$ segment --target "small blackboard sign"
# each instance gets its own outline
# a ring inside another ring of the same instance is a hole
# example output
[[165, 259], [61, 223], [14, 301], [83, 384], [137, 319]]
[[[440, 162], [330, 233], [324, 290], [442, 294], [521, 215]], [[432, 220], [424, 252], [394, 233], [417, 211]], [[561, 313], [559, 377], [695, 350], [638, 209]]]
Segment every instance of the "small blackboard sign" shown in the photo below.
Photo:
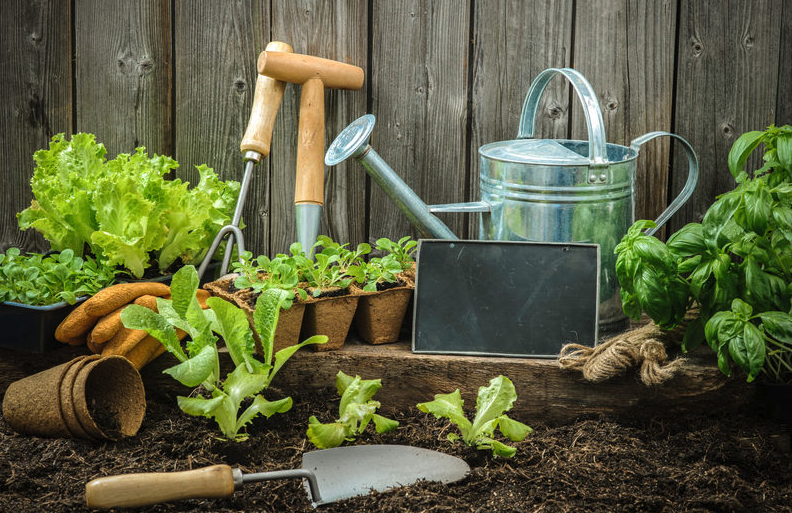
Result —
[[599, 246], [595, 244], [493, 241], [420, 240], [418, 248], [412, 346], [413, 352], [505, 356], [556, 357], [564, 344], [573, 343], [595, 346], [597, 337], [599, 282]]

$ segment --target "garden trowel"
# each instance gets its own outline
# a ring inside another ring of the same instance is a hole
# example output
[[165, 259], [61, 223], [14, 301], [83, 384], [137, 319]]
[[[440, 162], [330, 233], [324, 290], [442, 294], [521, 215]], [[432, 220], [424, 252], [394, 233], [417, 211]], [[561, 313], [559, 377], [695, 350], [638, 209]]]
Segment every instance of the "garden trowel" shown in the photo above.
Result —
[[240, 469], [221, 464], [188, 471], [169, 473], [145, 473], [109, 476], [90, 481], [86, 486], [86, 503], [89, 508], [107, 509], [121, 507], [137, 507], [184, 499], [229, 497], [244, 484], [279, 479], [302, 478], [313, 507], [369, 493], [413, 484], [420, 480], [448, 483], [459, 481], [468, 475], [470, 468], [463, 460], [437, 451], [401, 445], [368, 445], [342, 447], [304, 453], [300, 469], [243, 474]]

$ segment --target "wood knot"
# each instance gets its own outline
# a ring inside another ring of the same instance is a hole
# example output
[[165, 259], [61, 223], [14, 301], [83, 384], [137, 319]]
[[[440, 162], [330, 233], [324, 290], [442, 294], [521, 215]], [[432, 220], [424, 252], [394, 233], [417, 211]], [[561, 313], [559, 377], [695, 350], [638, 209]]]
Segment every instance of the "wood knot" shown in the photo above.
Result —
[[700, 56], [703, 52], [704, 48], [702, 43], [698, 40], [694, 40], [692, 44], [692, 52], [694, 57], [696, 57]]
[[745, 35], [745, 36], [742, 41], [742, 45], [746, 50], [750, 50], [753, 47], [754, 43], [754, 37], [751, 35]]
[[234, 81], [234, 87], [235, 91], [239, 94], [241, 94], [245, 92], [247, 88], [247, 84], [245, 80], [241, 78], [239, 78]]
[[721, 131], [725, 138], [730, 139], [734, 138], [734, 129], [733, 125], [729, 122], [726, 122], [721, 125]]
[[557, 102], [551, 101], [547, 109], [547, 114], [550, 119], [557, 120], [561, 118], [564, 114], [564, 110]]
[[611, 98], [606, 101], [605, 105], [606, 109], [610, 111], [614, 111], [618, 108], [619, 104], [619, 102], [615, 99]]
[[153, 60], [147, 57], [142, 58], [137, 64], [137, 71], [140, 76], [148, 74], [152, 72], [154, 68], [154, 64]]

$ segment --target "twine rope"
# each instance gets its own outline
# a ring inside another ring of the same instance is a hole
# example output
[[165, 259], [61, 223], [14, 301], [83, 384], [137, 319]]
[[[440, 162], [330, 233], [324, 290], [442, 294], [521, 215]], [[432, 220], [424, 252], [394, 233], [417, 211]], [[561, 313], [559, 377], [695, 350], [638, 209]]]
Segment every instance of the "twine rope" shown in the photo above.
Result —
[[[598, 383], [622, 374], [629, 369], [640, 365], [640, 379], [646, 386], [656, 386], [672, 378], [685, 363], [686, 358], [677, 358], [669, 362], [665, 346], [667, 342], [679, 342], [683, 334], [686, 323], [673, 330], [663, 330], [651, 322], [635, 330], [618, 335], [594, 347], [590, 347], [574, 343], [563, 346], [560, 352], [558, 361], [561, 368], [582, 372], [584, 380]], [[686, 320], [691, 320], [689, 315]]]

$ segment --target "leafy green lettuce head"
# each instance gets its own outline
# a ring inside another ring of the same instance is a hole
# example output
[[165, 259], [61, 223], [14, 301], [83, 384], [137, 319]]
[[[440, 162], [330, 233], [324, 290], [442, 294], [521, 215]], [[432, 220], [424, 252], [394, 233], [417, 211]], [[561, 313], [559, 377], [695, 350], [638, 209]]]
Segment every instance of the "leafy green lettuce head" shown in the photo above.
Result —
[[62, 133], [54, 136], [48, 148], [37, 151], [34, 156], [37, 166], [30, 184], [34, 197], [30, 207], [17, 215], [20, 229], [35, 228], [48, 240], [55, 251], [70, 249], [81, 256], [86, 248], [104, 264], [122, 266], [136, 277], [141, 277], [153, 257], [162, 272], [180, 258], [186, 265], [202, 259], [218, 230], [230, 221], [239, 191], [239, 182], [222, 182], [208, 166], [199, 166], [200, 182], [190, 190], [189, 184], [180, 180], [166, 180], [165, 175], [179, 166], [171, 157], [155, 155], [149, 158], [142, 146], [132, 154], [121, 154], [107, 162], [105, 146], [96, 142], [94, 134], [77, 133], [68, 141]]

